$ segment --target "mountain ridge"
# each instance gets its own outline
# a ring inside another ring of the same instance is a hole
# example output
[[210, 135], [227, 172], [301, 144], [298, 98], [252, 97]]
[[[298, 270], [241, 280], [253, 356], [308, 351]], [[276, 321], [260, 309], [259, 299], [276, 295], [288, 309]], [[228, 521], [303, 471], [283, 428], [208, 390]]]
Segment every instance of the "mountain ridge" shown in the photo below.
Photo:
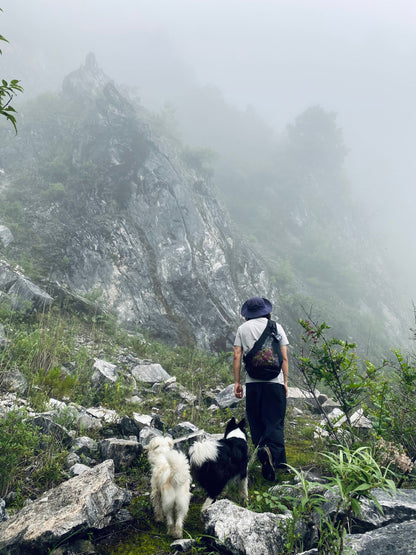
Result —
[[[129, 328], [147, 330], [151, 335], [175, 344], [195, 344], [213, 350], [231, 349], [241, 303], [251, 295], [268, 296], [275, 306], [273, 316], [282, 322], [293, 344], [297, 342], [297, 319], [305, 316], [303, 307], [316, 307], [339, 335], [371, 338], [375, 345], [396, 345], [403, 337], [406, 324], [400, 318], [400, 309], [394, 305], [394, 292], [385, 286], [385, 275], [375, 256], [364, 258], [355, 250], [360, 243], [350, 206], [344, 203], [345, 187], [339, 168], [343, 150], [331, 116], [316, 108], [300, 117], [288, 134], [290, 140], [281, 148], [274, 163], [280, 171], [273, 175], [271, 165], [256, 192], [254, 175], [245, 174], [242, 166], [240, 181], [232, 175], [240, 169], [235, 165], [213, 177], [204, 167], [205, 151], [185, 147], [165, 132], [164, 125], [141, 105], [125, 97], [111, 79], [102, 72], [92, 54], [88, 55], [85, 64], [64, 79], [61, 93], [43, 95], [23, 110], [18, 137], [6, 142], [1, 162], [0, 188], [4, 201], [0, 222], [12, 228], [16, 240], [1, 252], [4, 257], [17, 260], [22, 257], [50, 280], [57, 280], [81, 295], [94, 295]], [[236, 224], [228, 211], [244, 198], [246, 212]], [[228, 207], [220, 203], [217, 196], [230, 186]], [[364, 274], [366, 262], [373, 270], [372, 281], [378, 285], [373, 288]], [[248, 245], [250, 233], [256, 238]]]

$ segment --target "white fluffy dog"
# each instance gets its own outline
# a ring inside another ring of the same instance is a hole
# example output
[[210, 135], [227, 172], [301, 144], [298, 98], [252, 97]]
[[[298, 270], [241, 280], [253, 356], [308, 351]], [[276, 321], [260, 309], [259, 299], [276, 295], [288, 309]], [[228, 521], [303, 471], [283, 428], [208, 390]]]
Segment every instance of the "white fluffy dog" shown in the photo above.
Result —
[[153, 437], [147, 447], [149, 461], [152, 469], [151, 484], [151, 499], [156, 521], [162, 522], [166, 518], [168, 535], [178, 538], [182, 537], [183, 524], [188, 512], [191, 494], [190, 495], [191, 477], [189, 463], [184, 453], [177, 451], [173, 449], [173, 440], [168, 437]]

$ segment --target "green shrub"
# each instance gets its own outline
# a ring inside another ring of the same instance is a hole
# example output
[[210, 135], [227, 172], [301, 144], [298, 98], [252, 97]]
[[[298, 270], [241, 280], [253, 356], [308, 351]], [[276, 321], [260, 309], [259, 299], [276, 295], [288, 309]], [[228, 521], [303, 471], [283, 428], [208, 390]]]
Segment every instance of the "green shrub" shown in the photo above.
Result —
[[4, 497], [23, 477], [30, 460], [35, 456], [35, 451], [39, 444], [40, 436], [25, 420], [26, 414], [25, 410], [12, 410], [0, 419], [0, 497]]
[[57, 399], [61, 400], [65, 397], [70, 397], [77, 383], [77, 377], [69, 374], [59, 366], [55, 366], [46, 371], [40, 368], [37, 373], [33, 376], [29, 395], [31, 403], [34, 409], [42, 410], [44, 405], [51, 397]]
[[65, 188], [63, 184], [59, 182], [55, 182], [57, 183], [50, 183], [48, 189], [42, 191], [42, 197], [49, 201], [56, 201], [62, 199], [65, 195]]

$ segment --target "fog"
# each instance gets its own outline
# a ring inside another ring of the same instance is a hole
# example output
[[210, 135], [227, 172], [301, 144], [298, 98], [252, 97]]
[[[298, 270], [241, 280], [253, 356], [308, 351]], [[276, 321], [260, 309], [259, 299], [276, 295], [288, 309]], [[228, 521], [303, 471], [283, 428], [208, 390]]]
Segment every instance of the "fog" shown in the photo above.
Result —
[[27, 97], [43, 90], [57, 89], [65, 75], [83, 64], [87, 53], [93, 52], [104, 71], [118, 83], [136, 86], [145, 105], [161, 106], [190, 85], [214, 85], [221, 91], [229, 103], [243, 110], [250, 106], [279, 132], [307, 107], [318, 104], [327, 110], [335, 112], [349, 151], [346, 167], [355, 196], [368, 207], [372, 228], [380, 237], [380, 242], [410, 299], [416, 298], [416, 265], [413, 254], [416, 225], [413, 216], [416, 194], [413, 182], [416, 171], [414, 148], [416, 141], [416, 111], [414, 106], [416, 95], [416, 3], [411, 0], [222, 0], [38, 0], [2, 0], [0, 18], [0, 33], [11, 42], [3, 48], [1, 77], [21, 79]]

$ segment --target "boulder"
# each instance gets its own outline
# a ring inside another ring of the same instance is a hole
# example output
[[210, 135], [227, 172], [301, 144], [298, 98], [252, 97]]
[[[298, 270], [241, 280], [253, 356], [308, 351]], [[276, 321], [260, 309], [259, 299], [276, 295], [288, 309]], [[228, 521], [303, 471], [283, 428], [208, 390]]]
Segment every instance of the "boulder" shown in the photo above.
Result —
[[76, 464], [80, 464], [81, 463], [81, 459], [80, 456], [73, 452], [70, 452], [66, 458], [65, 463], [65, 468], [69, 469]]
[[[3, 348], [8, 347], [6, 346], [10, 345], [10, 340], [7, 338], [5, 330], [3, 325], [1, 323], [0, 326], [0, 349]], [[0, 295], [1, 297], [1, 292]]]
[[[0, 390], [12, 393], [22, 394], [26, 391], [27, 387], [27, 381], [25, 377], [18, 369], [12, 368], [13, 369], [5, 370], [0, 373]], [[0, 340], [1, 343], [1, 337]]]
[[8, 290], [7, 293], [13, 300], [13, 308], [27, 312], [42, 311], [50, 307], [53, 302], [53, 298], [36, 285], [27, 279], [19, 276], [18, 278]]
[[127, 490], [123, 490], [114, 483], [114, 463], [109, 460], [88, 470], [81, 475], [70, 479], [42, 495], [39, 499], [26, 506], [6, 521], [0, 524], [0, 552], [6, 555], [13, 554], [21, 555], [29, 553], [48, 553], [50, 549], [70, 536], [74, 536], [79, 531], [87, 529], [102, 529], [111, 523], [112, 518], [119, 509], [131, 501], [131, 496]]
[[0, 225], [0, 243], [5, 247], [7, 247], [14, 239], [13, 235], [9, 228], [3, 225]]
[[197, 396], [188, 391], [185, 387], [177, 383], [176, 377], [170, 377], [169, 379], [163, 382], [157, 382], [153, 384], [152, 389], [155, 393], [162, 394], [166, 393], [174, 396], [184, 401], [188, 404], [193, 405], [197, 400]]
[[134, 412], [132, 416], [134, 421], [135, 425], [141, 430], [145, 427], [151, 426], [153, 422], [153, 416], [151, 415], [146, 414], [142, 414]]
[[416, 520], [416, 490], [412, 489], [398, 489], [396, 493], [391, 495], [387, 492], [380, 489], [376, 489], [372, 492], [382, 509], [381, 513], [373, 501], [364, 500], [361, 505], [361, 512], [354, 520], [354, 528], [361, 532], [364, 530], [369, 530], [387, 525], [394, 522], [402, 522], [408, 520]]
[[49, 307], [53, 302], [53, 298], [39, 287], [27, 279], [18, 271], [14, 269], [4, 260], [0, 260], [0, 290], [7, 294], [11, 301], [12, 308], [26, 311], [43, 310]]
[[163, 382], [170, 379], [171, 377], [163, 368], [160, 364], [154, 363], [143, 363], [137, 365], [132, 368], [131, 373], [136, 380], [144, 382], [153, 384], [159, 382]]
[[204, 511], [202, 515], [205, 525], [206, 532], [219, 540], [221, 547], [225, 547], [227, 552], [238, 555], [270, 555], [282, 552], [286, 540], [286, 536], [283, 530], [285, 524], [290, 517], [286, 515], [278, 515], [268, 512], [256, 513], [234, 504], [228, 500], [223, 499], [214, 503]]
[[91, 378], [91, 382], [94, 387], [99, 387], [107, 383], [115, 383], [117, 379], [117, 373], [118, 371], [117, 366], [111, 363], [104, 360], [95, 359], [93, 366], [93, 372]]
[[4, 499], [0, 498], [0, 522], [7, 520], [6, 508], [6, 504]]
[[26, 311], [41, 311], [51, 306], [53, 302], [53, 298], [46, 292], [26, 278], [17, 270], [13, 268], [4, 260], [0, 260], [0, 291], [3, 291], [11, 300], [11, 308]]
[[[289, 387], [288, 390], [287, 402], [288, 406], [293, 406], [297, 408], [302, 410], [306, 409], [314, 411], [320, 410], [313, 396], [310, 392], [297, 387]], [[324, 396], [323, 398], [317, 389], [315, 392], [315, 394], [319, 404], [320, 400], [324, 401]]]
[[99, 450], [98, 443], [90, 437], [86, 436], [81, 436], [74, 439], [72, 443], [72, 447], [71, 450], [78, 455], [86, 455], [92, 457], [97, 456]]
[[108, 424], [119, 424], [121, 418], [115, 410], [103, 408], [104, 407], [91, 407], [86, 410], [86, 414], [93, 417], [101, 420]]
[[129, 417], [125, 415], [121, 419], [119, 426], [122, 436], [135, 436], [138, 438], [140, 434], [140, 426], [136, 422], [134, 418]]
[[198, 431], [198, 427], [191, 423], [186, 421], [187, 422], [182, 422], [178, 423], [175, 427], [170, 430], [171, 433], [174, 438], [178, 438], [185, 435], [186, 434], [192, 434]]
[[72, 476], [78, 476], [89, 470], [91, 468], [86, 465], [79, 463], [77, 463], [70, 467], [69, 471]]
[[0, 291], [8, 292], [9, 288], [16, 282], [20, 274], [17, 273], [8, 263], [3, 260], [0, 260]]
[[158, 436], [163, 436], [163, 432], [156, 428], [152, 426], [146, 426], [141, 430], [139, 440], [140, 445], [144, 448], [148, 445], [152, 438]]
[[[365, 416], [362, 408], [358, 408], [350, 417], [350, 420], [352, 427], [359, 431], [372, 429], [372, 422]], [[344, 412], [340, 408], [336, 407], [326, 413], [334, 428], [339, 428], [347, 422], [347, 419]], [[314, 437], [319, 438], [328, 437], [329, 433], [326, 428], [327, 424], [327, 421], [324, 417], [316, 428]]]
[[0, 417], [4, 416], [7, 412], [12, 411], [21, 411], [22, 418], [28, 414], [33, 415], [35, 414], [28, 405], [27, 401], [18, 397], [15, 393], [6, 393], [0, 397]]
[[[217, 405], [221, 408], [226, 408], [235, 406], [243, 400], [244, 396], [240, 399], [236, 399], [234, 392], [234, 384], [231, 384], [225, 388], [221, 391], [215, 396], [215, 401]], [[245, 386], [243, 386], [244, 392], [245, 390]]]
[[76, 423], [77, 427], [81, 430], [99, 430], [103, 428], [101, 420], [92, 414], [88, 414], [86, 410], [85, 410], [80, 413]]
[[62, 308], [68, 309], [75, 312], [85, 314], [96, 317], [98, 315], [105, 314], [106, 312], [105, 308], [68, 289], [68, 288], [56, 281], [52, 282], [44, 279], [41, 282], [42, 287], [54, 298], [56, 303]]
[[72, 438], [68, 431], [65, 427], [53, 421], [49, 414], [38, 414], [34, 416], [29, 418], [28, 420], [31, 424], [37, 428], [42, 435], [51, 436], [55, 439], [61, 442], [63, 445], [68, 446], [72, 443]]
[[345, 543], [345, 546], [350, 549], [357, 555], [414, 555], [416, 552], [416, 519], [399, 523], [392, 523], [364, 534], [347, 535]]
[[127, 468], [136, 460], [143, 450], [142, 445], [135, 439], [126, 440], [126, 439], [111, 438], [100, 441], [101, 454], [103, 459], [113, 459], [116, 470], [119, 470]]

